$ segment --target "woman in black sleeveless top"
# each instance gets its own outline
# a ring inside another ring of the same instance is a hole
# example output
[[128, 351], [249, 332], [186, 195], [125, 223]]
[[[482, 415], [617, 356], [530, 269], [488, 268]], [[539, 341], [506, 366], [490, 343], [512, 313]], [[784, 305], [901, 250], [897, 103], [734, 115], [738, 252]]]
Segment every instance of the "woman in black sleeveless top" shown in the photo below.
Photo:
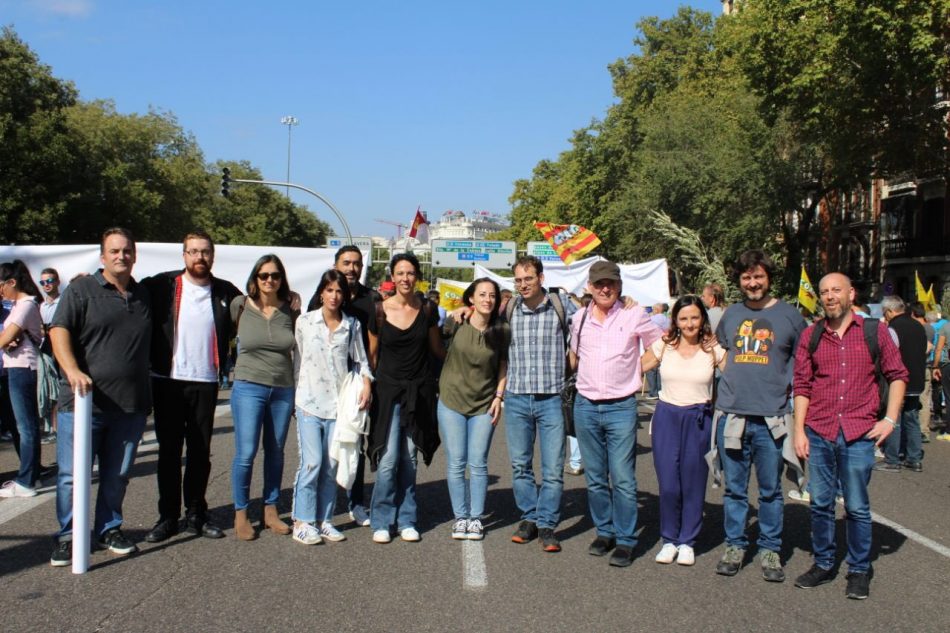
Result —
[[416, 451], [421, 451], [427, 466], [439, 444], [436, 413], [436, 384], [429, 371], [429, 356], [444, 357], [438, 325], [438, 315], [431, 305], [414, 294], [415, 284], [420, 275], [419, 261], [413, 254], [400, 254], [393, 257], [390, 267], [397, 292], [377, 308], [378, 336], [370, 333], [370, 355], [376, 355], [376, 378], [368, 456], [376, 475], [371, 506], [371, 522], [374, 542], [387, 543], [391, 540], [391, 528], [395, 525], [402, 539], [408, 541], [418, 541], [420, 537], [416, 527], [415, 481], [416, 477]]

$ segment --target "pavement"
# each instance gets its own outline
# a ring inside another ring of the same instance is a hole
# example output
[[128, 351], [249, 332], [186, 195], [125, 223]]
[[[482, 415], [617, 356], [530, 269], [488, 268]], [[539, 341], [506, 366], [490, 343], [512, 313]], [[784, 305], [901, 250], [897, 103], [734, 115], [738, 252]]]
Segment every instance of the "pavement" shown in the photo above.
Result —
[[[652, 560], [659, 548], [657, 483], [650, 453], [649, 419], [651, 406], [642, 403], [637, 466], [640, 505], [638, 557], [629, 569], [609, 568], [607, 560], [586, 554], [594, 533], [587, 511], [584, 477], [566, 475], [559, 534], [564, 550], [558, 554], [543, 553], [536, 542], [517, 546], [509, 538], [520, 518], [514, 505], [503, 427], [496, 432], [490, 455], [487, 534], [483, 542], [461, 542], [450, 539], [451, 514], [442, 450], [418, 475], [420, 543], [374, 544], [369, 528], [356, 527], [345, 512], [345, 496], [339, 495], [335, 522], [348, 540], [308, 547], [266, 531], [253, 543], [234, 539], [230, 489], [230, 462], [234, 451], [230, 411], [223, 399], [216, 422], [208, 499], [214, 519], [227, 528], [227, 537], [216, 541], [182, 534], [155, 546], [142, 540], [157, 518], [156, 447], [150, 428], [140, 449], [125, 503], [125, 533], [139, 542], [140, 552], [127, 558], [97, 550], [85, 576], [48, 565], [56, 524], [52, 486], [33, 499], [0, 499], [0, 574], [2, 631], [163, 632], [173, 631], [250, 632], [285, 630], [354, 631], [631, 631], [723, 630], [736, 631], [946, 631], [950, 614], [947, 589], [950, 578], [950, 442], [927, 443], [923, 473], [874, 474], [871, 482], [874, 575], [869, 601], [846, 600], [844, 568], [832, 583], [807, 591], [793, 587], [793, 579], [811, 566], [808, 505], [786, 502], [784, 559], [788, 578], [784, 584], [765, 583], [751, 555], [741, 573], [731, 578], [714, 574], [722, 543], [722, 489], [708, 489], [705, 520], [694, 567], [658, 565]], [[281, 509], [288, 522], [298, 453], [294, 426], [287, 442]], [[0, 444], [0, 481], [12, 478], [18, 462], [11, 444]], [[55, 460], [55, 445], [43, 446], [43, 464]], [[838, 540], [843, 560], [844, 521], [839, 509]], [[259, 453], [251, 492], [261, 490]], [[251, 517], [260, 516], [259, 496], [251, 505]], [[750, 513], [750, 532], [756, 533], [754, 507]]]

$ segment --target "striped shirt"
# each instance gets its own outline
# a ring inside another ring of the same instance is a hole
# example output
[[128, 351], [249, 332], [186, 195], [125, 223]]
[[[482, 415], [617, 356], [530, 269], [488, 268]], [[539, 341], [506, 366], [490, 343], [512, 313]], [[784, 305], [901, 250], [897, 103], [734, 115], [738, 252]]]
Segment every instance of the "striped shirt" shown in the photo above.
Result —
[[598, 322], [593, 315], [593, 302], [588, 308], [583, 330], [578, 338], [578, 333], [582, 318], [575, 318], [572, 330], [571, 348], [578, 356], [577, 388], [579, 393], [590, 400], [604, 400], [628, 397], [640, 389], [642, 382], [640, 367], [641, 342], [645, 349], [662, 337], [663, 332], [650, 318], [641, 306], [625, 309], [619, 299], [609, 310], [603, 322]]
[[[565, 343], [558, 316], [546, 293], [541, 303], [533, 310], [529, 309], [520, 297], [511, 299], [517, 302], [511, 316], [511, 341], [508, 358], [507, 390], [516, 394], [550, 394], [559, 393], [563, 385], [565, 373]], [[571, 317], [577, 309], [565, 295], [558, 295], [562, 302], [569, 328]]]

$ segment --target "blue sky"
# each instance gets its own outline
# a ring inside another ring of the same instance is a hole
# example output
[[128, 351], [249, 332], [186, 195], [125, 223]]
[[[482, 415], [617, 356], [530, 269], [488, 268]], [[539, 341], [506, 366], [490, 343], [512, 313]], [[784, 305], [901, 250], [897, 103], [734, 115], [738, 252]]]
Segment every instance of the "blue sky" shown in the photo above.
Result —
[[[578, 0], [449, 2], [287, 2], [140, 0], [0, 0], [0, 22], [12, 26], [59, 78], [74, 80], [83, 99], [113, 98], [120, 113], [144, 112], [150, 107], [173, 112], [183, 127], [194, 134], [208, 159], [247, 159], [272, 180], [286, 179], [288, 129], [279, 122], [283, 115], [294, 115], [300, 122], [292, 131], [291, 180], [321, 192], [343, 212], [356, 235], [391, 235], [395, 228], [373, 221], [377, 218], [409, 222], [419, 204], [434, 221], [447, 209], [483, 210], [507, 215], [514, 180], [529, 177], [536, 162], [565, 150], [572, 131], [603, 115], [613, 98], [607, 64], [633, 53], [634, 24], [644, 15], [670, 16], [681, 3], [719, 14], [720, 0], [672, 2]], [[339, 230], [336, 220], [315, 200], [304, 194], [291, 194]]]

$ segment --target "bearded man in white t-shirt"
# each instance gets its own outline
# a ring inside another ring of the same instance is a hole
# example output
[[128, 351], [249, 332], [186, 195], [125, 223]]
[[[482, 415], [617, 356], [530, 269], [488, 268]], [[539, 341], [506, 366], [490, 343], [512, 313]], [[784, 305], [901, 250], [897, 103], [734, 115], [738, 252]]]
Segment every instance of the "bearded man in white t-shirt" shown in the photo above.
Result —
[[[144, 540], [155, 544], [179, 533], [182, 504], [185, 509], [185, 532], [214, 539], [224, 537], [223, 531], [210, 520], [205, 496], [210, 472], [210, 444], [218, 391], [219, 372], [226, 364], [230, 342], [234, 335], [229, 309], [232, 300], [242, 294], [232, 283], [214, 277], [211, 272], [214, 259], [214, 243], [207, 233], [196, 232], [187, 234], [183, 241], [184, 270], [165, 272], [143, 280], [151, 295], [153, 315], [151, 362], [155, 426], [159, 449], [157, 478], [159, 491], [159, 519]], [[182, 449], [188, 447], [183, 477], [181, 464]]]

